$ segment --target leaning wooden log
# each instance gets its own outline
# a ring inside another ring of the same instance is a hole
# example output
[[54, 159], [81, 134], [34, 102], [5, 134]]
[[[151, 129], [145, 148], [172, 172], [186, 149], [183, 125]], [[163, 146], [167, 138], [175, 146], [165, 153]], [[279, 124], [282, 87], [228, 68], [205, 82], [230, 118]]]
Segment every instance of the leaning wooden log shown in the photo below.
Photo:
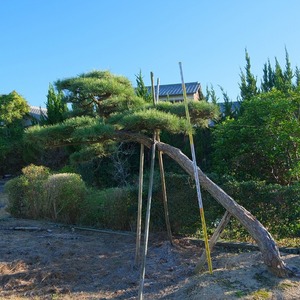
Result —
[[[280, 256], [279, 250], [273, 238], [263, 225], [248, 211], [227, 194], [217, 185], [212, 181], [198, 168], [198, 174], [201, 185], [205, 189], [232, 215], [239, 220], [242, 225], [246, 228], [249, 233], [256, 242], [262, 254], [263, 261], [272, 273], [279, 277], [295, 276], [299, 274], [299, 271], [289, 267], [283, 261]], [[193, 170], [192, 161], [178, 149], [167, 144], [161, 143], [157, 143], [157, 149], [163, 152], [172, 158], [191, 176], [193, 176]]]
[[[263, 225], [248, 211], [244, 207], [240, 205], [231, 197], [217, 185], [204, 174], [200, 168], [198, 168], [198, 174], [201, 186], [209, 192], [215, 200], [217, 200], [230, 214], [240, 221], [240, 222], [246, 229], [256, 242], [262, 254], [262, 257], [265, 264], [272, 273], [279, 277], [300, 276], [300, 271], [294, 268], [287, 266], [281, 258], [280, 255], [279, 250], [273, 238]], [[190, 176], [194, 177], [193, 164], [191, 160], [177, 148], [161, 142], [156, 142], [157, 149], [167, 155], [179, 164]], [[115, 136], [116, 139], [125, 139], [141, 143], [150, 148], [152, 144], [152, 140], [144, 135], [124, 131], [122, 132], [118, 132]]]

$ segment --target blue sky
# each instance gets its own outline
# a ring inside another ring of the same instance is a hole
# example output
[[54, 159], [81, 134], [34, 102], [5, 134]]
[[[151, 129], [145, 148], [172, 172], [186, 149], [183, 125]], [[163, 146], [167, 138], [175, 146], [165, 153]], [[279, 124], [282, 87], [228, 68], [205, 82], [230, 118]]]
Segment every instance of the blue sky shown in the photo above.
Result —
[[146, 85], [150, 83], [150, 71], [154, 72], [155, 78], [159, 77], [161, 84], [180, 83], [180, 76], [178, 62], [182, 62], [185, 82], [200, 81], [203, 90], [212, 84], [220, 95], [218, 85], [222, 86], [233, 100], [239, 95], [239, 70], [245, 66], [245, 47], [250, 54], [253, 73], [261, 79], [263, 64], [270, 58], [272, 65], [276, 56], [281, 65], [285, 65], [285, 47], [287, 48], [293, 68], [300, 65], [300, 41], [298, 33], [300, 26], [300, 0], [254, 0], [250, 1], [232, 0], [159, 0], [144, 1], [139, 0], [0, 0], [0, 34], [0, 94], [6, 94], [15, 90], [25, 98], [30, 105], [45, 106], [49, 83], [96, 69], [109, 70], [114, 74], [126, 76], [135, 84], [135, 76], [141, 68]]

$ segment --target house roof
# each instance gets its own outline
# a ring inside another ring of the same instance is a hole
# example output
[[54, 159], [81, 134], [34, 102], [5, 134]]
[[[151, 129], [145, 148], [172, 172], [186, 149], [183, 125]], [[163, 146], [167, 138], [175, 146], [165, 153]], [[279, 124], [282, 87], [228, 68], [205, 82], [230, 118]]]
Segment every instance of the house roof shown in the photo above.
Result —
[[[183, 93], [182, 84], [180, 83], [176, 84], [171, 84], [163, 85], [159, 85], [159, 96], [169, 96], [182, 95]], [[200, 83], [196, 82], [192, 82], [188, 83], [185, 83], [186, 91], [187, 94], [192, 94], [196, 93], [199, 89], [200, 87]], [[149, 93], [151, 93], [151, 87], [147, 87]], [[157, 86], [155, 86], [155, 91], [157, 90]]]
[[29, 114], [35, 118], [39, 120], [40, 120], [41, 116], [41, 114], [47, 115], [47, 109], [45, 108], [43, 108], [35, 106], [30, 106], [30, 109]]

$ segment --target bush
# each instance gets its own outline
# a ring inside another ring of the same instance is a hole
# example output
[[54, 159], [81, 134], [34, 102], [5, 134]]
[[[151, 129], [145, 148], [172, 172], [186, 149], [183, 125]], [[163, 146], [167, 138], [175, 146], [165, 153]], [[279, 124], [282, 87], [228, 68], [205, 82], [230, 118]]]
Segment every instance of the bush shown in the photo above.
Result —
[[28, 185], [28, 180], [23, 176], [19, 176], [21, 177], [14, 178], [10, 180], [5, 184], [4, 189], [8, 196], [8, 205], [7, 209], [10, 213], [12, 216], [17, 217], [24, 218], [28, 216], [28, 208], [25, 199], [25, 192], [26, 188]]
[[45, 201], [43, 209], [43, 215], [56, 221], [74, 224], [80, 220], [81, 211], [85, 203], [86, 196], [87, 192], [85, 184], [79, 175], [74, 173], [64, 173], [58, 174], [50, 175], [46, 182], [45, 182], [43, 186], [44, 190], [44, 197]]
[[33, 218], [40, 218], [42, 214], [42, 209], [44, 200], [43, 197], [43, 184], [47, 179], [51, 171], [47, 168], [42, 166], [36, 166], [32, 164], [22, 169], [22, 175], [9, 181], [5, 186], [5, 188], [8, 194], [8, 210], [12, 215], [16, 217]]
[[[240, 204], [252, 213], [274, 236], [279, 238], [284, 237], [295, 237], [299, 236], [300, 232], [300, 184], [296, 184], [289, 186], [283, 186], [276, 184], [267, 184], [262, 181], [253, 181], [241, 182], [231, 181], [223, 185], [224, 189]], [[237, 231], [240, 233], [246, 232], [242, 227]]]
[[90, 189], [86, 207], [84, 208], [82, 223], [103, 228], [106, 228], [118, 230], [129, 230], [135, 226], [137, 209], [137, 194], [135, 190], [131, 188], [126, 187], [122, 188], [112, 188], [101, 190]]

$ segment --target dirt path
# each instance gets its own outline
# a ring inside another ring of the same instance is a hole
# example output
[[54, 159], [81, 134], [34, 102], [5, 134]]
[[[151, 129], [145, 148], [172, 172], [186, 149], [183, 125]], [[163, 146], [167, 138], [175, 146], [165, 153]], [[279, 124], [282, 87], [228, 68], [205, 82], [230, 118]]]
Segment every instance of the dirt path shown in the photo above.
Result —
[[[138, 294], [139, 270], [134, 266], [135, 244], [135, 237], [86, 231], [64, 227], [51, 223], [28, 220], [19, 220], [3, 215], [0, 224], [0, 299], [118, 299], [136, 299]], [[259, 252], [236, 253], [216, 252], [212, 253], [214, 271], [212, 275], [205, 273], [195, 276], [193, 270], [199, 257], [201, 250], [195, 241], [188, 239], [175, 239], [175, 247], [171, 247], [169, 243], [160, 237], [156, 237], [152, 235], [149, 245], [147, 261], [144, 299], [281, 299], [299, 299], [300, 291], [300, 279], [277, 279], [267, 272], [261, 260]], [[300, 260], [299, 255], [285, 255], [284, 259], [290, 264], [300, 267]], [[37, 227], [32, 230], [23, 230], [19, 227]]]

